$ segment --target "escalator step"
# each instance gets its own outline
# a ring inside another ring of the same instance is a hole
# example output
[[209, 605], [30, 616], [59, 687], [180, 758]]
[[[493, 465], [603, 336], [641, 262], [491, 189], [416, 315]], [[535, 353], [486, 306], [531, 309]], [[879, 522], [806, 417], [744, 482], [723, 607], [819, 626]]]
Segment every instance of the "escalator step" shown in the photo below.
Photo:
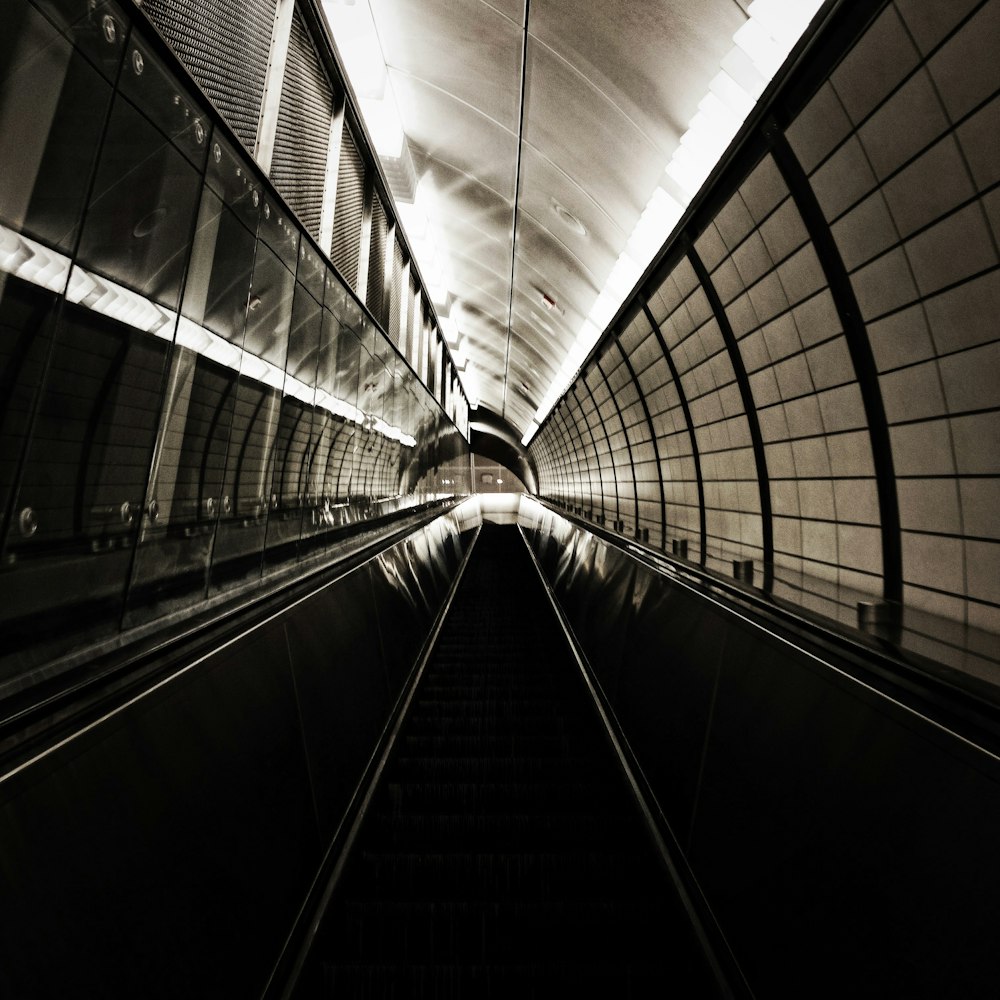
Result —
[[517, 530], [484, 525], [353, 851], [319, 928], [297, 997], [553, 997], [574, 990], [624, 997], [717, 995], [687, 918], [663, 873]]

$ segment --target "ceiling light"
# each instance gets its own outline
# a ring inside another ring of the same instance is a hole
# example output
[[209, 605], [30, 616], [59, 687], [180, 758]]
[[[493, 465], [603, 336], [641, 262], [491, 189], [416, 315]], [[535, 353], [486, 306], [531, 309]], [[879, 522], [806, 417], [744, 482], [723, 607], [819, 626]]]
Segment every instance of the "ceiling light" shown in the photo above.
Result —
[[553, 211], [557, 216], [567, 227], [580, 236], [586, 236], [588, 231], [584, 225], [578, 218], [555, 199], [551, 199], [550, 204]]

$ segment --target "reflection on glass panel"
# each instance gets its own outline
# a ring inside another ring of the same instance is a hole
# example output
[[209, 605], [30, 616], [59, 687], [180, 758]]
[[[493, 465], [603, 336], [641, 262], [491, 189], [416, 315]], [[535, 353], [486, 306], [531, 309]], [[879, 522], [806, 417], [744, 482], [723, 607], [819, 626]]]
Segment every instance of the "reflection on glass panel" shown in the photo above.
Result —
[[218, 506], [219, 521], [212, 556], [214, 581], [241, 579], [260, 573], [273, 462], [273, 445], [279, 421], [287, 351], [296, 285], [291, 271], [261, 242], [257, 250], [247, 310], [246, 329], [226, 459], [226, 470]]
[[[6, 0], [0, 46], [0, 577], [0, 679], [94, 639], [199, 603], [214, 589], [240, 587], [313, 551], [346, 552], [355, 524], [434, 497], [433, 470], [467, 446], [431, 394], [403, 361], [231, 137], [166, 50], [146, 41], [112, 0]], [[421, 308], [411, 326], [421, 332], [419, 364], [427, 371], [433, 327]], [[44, 642], [38, 636], [38, 612], [50, 612]]]
[[169, 308], [177, 307], [200, 185], [199, 176], [188, 160], [146, 119], [120, 96], [113, 107], [95, 180], [79, 251], [79, 262]]
[[10, 531], [5, 555], [6, 569], [17, 577], [0, 614], [14, 618], [40, 607], [59, 609], [58, 628], [86, 628], [92, 634], [117, 625], [136, 530], [144, 504], [146, 480], [160, 403], [162, 375], [169, 345], [165, 340], [80, 305], [66, 304], [62, 311], [18, 489], [18, 531]]
[[[4, 5], [4, 28], [0, 35], [0, 220], [10, 227], [67, 253], [73, 252], [92, 167], [112, 94], [110, 85], [100, 74], [43, 15], [22, 0]], [[114, 29], [99, 43], [116, 62], [123, 51], [124, 23], [107, 14]]]
[[270, 501], [271, 507], [266, 536], [266, 560], [269, 565], [295, 558], [298, 554], [304, 514], [304, 472], [310, 449], [316, 389], [316, 372], [323, 318], [322, 305], [298, 282], [295, 287], [288, 347], [286, 380], [281, 401], [274, 451]]
[[223, 488], [223, 479], [249, 300], [256, 239], [234, 211], [206, 186], [203, 192], [174, 352], [172, 357], [146, 509], [130, 594], [131, 622], [164, 613], [181, 601], [195, 599], [204, 593], [206, 570]]

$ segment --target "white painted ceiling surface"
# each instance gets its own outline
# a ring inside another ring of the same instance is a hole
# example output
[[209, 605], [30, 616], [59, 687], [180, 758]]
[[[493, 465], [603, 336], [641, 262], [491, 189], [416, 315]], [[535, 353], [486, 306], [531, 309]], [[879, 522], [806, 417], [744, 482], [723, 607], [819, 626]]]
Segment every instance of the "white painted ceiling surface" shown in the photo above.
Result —
[[[682, 206], [691, 197], [663, 173], [748, 17], [743, 0], [526, 0], [369, 0], [376, 33], [418, 181], [416, 199], [430, 219], [448, 291], [437, 300], [438, 315], [455, 319], [458, 359], [468, 359], [461, 378], [470, 394], [524, 433], [558, 382], [566, 382], [566, 362], [589, 316], [593, 341], [605, 326], [591, 311], [658, 185]], [[620, 303], [655, 251], [649, 249], [615, 295]], [[336, 7], [345, 0], [325, 0], [340, 52], [350, 45], [338, 37]], [[397, 205], [414, 197], [394, 190]]]

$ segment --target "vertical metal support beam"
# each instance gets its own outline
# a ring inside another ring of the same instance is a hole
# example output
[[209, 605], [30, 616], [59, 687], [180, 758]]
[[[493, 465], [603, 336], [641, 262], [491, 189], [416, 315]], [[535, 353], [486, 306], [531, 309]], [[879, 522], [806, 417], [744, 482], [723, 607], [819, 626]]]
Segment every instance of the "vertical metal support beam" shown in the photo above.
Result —
[[274, 151], [283, 83], [287, 63], [295, 4], [293, 0], [278, 0], [275, 11], [268, 61], [254, 151], [254, 157], [265, 175], [269, 175]]
[[[613, 334], [617, 343], [634, 385], [643, 410], [655, 456], [657, 469], [657, 480], [659, 487], [661, 502], [660, 506], [661, 520], [661, 549], [665, 549], [667, 534], [665, 497], [659, 448], [647, 402], [638, 381], [637, 376], [629, 357], [621, 343], [620, 332], [616, 329]], [[638, 507], [638, 497], [637, 480], [634, 479], [633, 484], [636, 489], [636, 499]], [[635, 470], [633, 466], [633, 475]]]
[[332, 115], [328, 142], [325, 179], [321, 215], [319, 240], [322, 250], [329, 256], [332, 251], [340, 160], [344, 120], [344, 100], [342, 100]]
[[890, 434], [873, 353], [857, 300], [841, 255], [806, 174], [785, 137], [772, 123], [765, 131], [772, 143], [772, 155], [803, 221], [823, 271], [840, 319], [845, 340], [851, 357], [865, 412], [875, 473], [881, 525], [884, 600], [895, 604], [902, 603], [903, 586], [900, 518]]
[[728, 351], [746, 415], [751, 438], [758, 480], [762, 525], [763, 571], [762, 589], [769, 593], [773, 584], [773, 524], [769, 478], [762, 435], [748, 376], [740, 353], [738, 344], [720, 298], [703, 263], [692, 243], [686, 254], [701, 285], [704, 290]]
[[678, 371], [660, 330], [645, 300], [642, 304], [643, 311], [657, 340], [667, 365], [677, 393], [688, 430], [696, 476], [698, 494], [699, 516], [699, 563], [704, 567], [706, 560], [707, 530], [704, 483], [700, 459], [700, 452], [691, 413], [684, 388]]

